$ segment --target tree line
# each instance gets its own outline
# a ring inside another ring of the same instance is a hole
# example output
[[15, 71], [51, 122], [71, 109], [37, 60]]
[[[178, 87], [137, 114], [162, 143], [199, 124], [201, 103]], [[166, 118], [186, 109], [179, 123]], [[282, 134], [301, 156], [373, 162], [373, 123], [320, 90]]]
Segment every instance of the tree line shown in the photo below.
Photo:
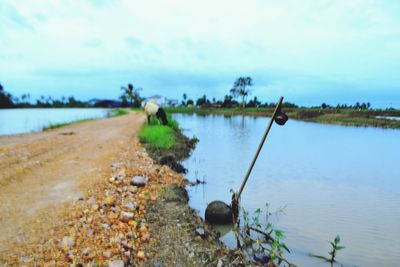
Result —
[[[56, 108], [69, 107], [103, 107], [107, 108], [112, 107], [140, 107], [144, 99], [139, 95], [143, 88], [136, 88], [130, 83], [125, 86], [121, 86], [122, 93], [119, 98], [119, 101], [113, 100], [100, 100], [93, 102], [88, 102], [77, 100], [73, 96], [67, 97], [61, 97], [61, 99], [55, 99], [49, 96], [48, 97], [42, 96], [32, 103], [30, 94], [24, 94], [19, 97], [13, 96], [5, 90], [0, 82], [0, 108], [26, 108], [31, 107], [48, 108], [52, 107]], [[232, 87], [222, 100], [218, 100], [215, 98], [209, 99], [205, 94], [195, 100], [189, 99], [185, 92], [182, 97], [181, 106], [194, 106], [206, 108], [241, 108], [274, 107], [276, 103], [270, 102], [262, 102], [255, 96], [249, 99], [252, 92], [251, 88], [254, 84], [253, 79], [248, 76], [243, 76], [235, 80]], [[346, 109], [367, 110], [371, 109], [371, 103], [358, 102], [353, 105], [341, 104], [334, 106], [324, 103], [319, 106], [313, 106], [312, 109]], [[290, 108], [301, 108], [297, 105], [289, 102], [284, 102], [283, 107]]]

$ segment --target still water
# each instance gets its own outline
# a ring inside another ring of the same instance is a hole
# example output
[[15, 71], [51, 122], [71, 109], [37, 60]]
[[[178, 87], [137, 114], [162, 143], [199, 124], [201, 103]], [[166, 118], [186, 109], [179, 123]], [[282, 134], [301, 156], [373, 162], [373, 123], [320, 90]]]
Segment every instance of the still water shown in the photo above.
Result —
[[0, 135], [18, 134], [36, 131], [40, 131], [45, 127], [57, 123], [65, 123], [85, 119], [90, 119], [103, 118], [107, 116], [110, 111], [106, 109], [90, 108], [62, 108], [42, 109], [37, 108], [33, 109], [0, 109]]
[[[259, 208], [265, 209], [265, 204], [269, 203], [269, 211], [282, 210], [272, 223], [278, 228], [285, 231], [286, 238], [285, 242], [292, 252], [287, 258], [300, 266], [331, 266], [318, 259], [309, 257], [309, 253], [328, 256], [330, 246], [328, 242], [334, 239], [338, 233], [341, 237], [341, 242], [346, 248], [338, 252], [337, 260], [345, 266], [399, 266], [400, 262], [400, 130], [347, 127], [289, 120], [285, 126], [274, 125], [246, 186], [242, 194], [242, 207], [251, 212]], [[228, 189], [238, 190], [270, 118], [244, 116], [198, 115], [175, 114], [175, 118], [188, 136], [196, 136], [201, 139], [191, 157], [183, 163], [189, 171], [186, 177], [190, 180], [206, 180], [206, 185], [189, 188], [190, 204], [203, 216], [207, 204], [215, 200], [221, 200], [230, 205], [231, 194]], [[229, 246], [235, 246], [235, 241], [231, 232], [221, 238]]]

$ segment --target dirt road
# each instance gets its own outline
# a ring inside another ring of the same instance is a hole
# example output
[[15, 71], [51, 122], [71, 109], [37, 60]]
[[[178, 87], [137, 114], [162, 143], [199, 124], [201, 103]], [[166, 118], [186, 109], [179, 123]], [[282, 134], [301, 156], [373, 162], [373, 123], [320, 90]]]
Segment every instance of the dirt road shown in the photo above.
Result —
[[140, 127], [144, 120], [144, 116], [131, 112], [130, 115], [76, 124], [70, 126], [47, 132], [5, 137], [0, 137], [0, 251], [6, 248], [7, 240], [23, 239], [27, 229], [32, 227], [31, 223], [37, 221], [40, 213], [41, 224], [45, 220], [50, 220], [52, 216], [52, 211], [64, 203], [75, 201], [79, 198], [88, 186], [109, 173], [111, 165]]

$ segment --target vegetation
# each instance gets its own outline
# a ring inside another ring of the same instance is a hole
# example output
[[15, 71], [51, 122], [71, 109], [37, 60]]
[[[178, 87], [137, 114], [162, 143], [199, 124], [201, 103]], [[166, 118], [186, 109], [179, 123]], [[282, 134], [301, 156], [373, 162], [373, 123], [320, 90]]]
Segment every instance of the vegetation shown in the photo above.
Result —
[[176, 139], [174, 133], [173, 134], [173, 129], [168, 126], [158, 125], [144, 125], [139, 134], [139, 137], [141, 141], [150, 145], [155, 148], [160, 149], [169, 149], [175, 145], [176, 141]]
[[117, 108], [119, 109], [115, 109], [112, 114], [113, 117], [116, 117], [125, 115], [129, 114], [129, 111], [125, 109]]
[[283, 231], [277, 229], [269, 222], [269, 218], [272, 214], [268, 212], [268, 204], [265, 222], [261, 223], [260, 218], [261, 210], [257, 209], [251, 218], [250, 215], [247, 211], [243, 210], [242, 214], [243, 222], [243, 226], [240, 228], [240, 222], [237, 223], [237, 228], [235, 232], [238, 245], [248, 256], [264, 266], [279, 266], [282, 264], [290, 266], [297, 266], [286, 260], [284, 256], [284, 252], [290, 253], [290, 250], [284, 242], [284, 235]]
[[42, 129], [43, 131], [47, 131], [56, 129], [71, 125], [73, 124], [86, 122], [95, 120], [93, 119], [81, 119], [83, 120], [72, 121], [74, 122], [61, 123], [57, 123], [51, 124], [47, 126]]
[[234, 83], [234, 84], [231, 90], [230, 91], [233, 97], [240, 97], [242, 100], [242, 107], [244, 108], [246, 105], [246, 100], [248, 96], [251, 92], [248, 88], [248, 87], [253, 86], [253, 82], [251, 77], [239, 77]]
[[0, 108], [9, 108], [13, 107], [12, 97], [10, 93], [5, 92], [3, 87], [0, 83]]
[[127, 87], [122, 86], [121, 89], [123, 92], [123, 96], [122, 94], [120, 98], [122, 102], [123, 107], [124, 106], [126, 106], [128, 101], [129, 101], [129, 106], [134, 107], [140, 107], [141, 105], [142, 99], [139, 94], [139, 91], [143, 89], [139, 88], [135, 88], [130, 82]]
[[328, 257], [317, 255], [310, 254], [310, 256], [322, 259], [332, 264], [336, 262], [336, 256], [338, 251], [344, 249], [345, 247], [340, 245], [340, 237], [341, 236], [337, 235], [334, 240], [330, 242], [332, 249], [329, 253], [330, 257]]

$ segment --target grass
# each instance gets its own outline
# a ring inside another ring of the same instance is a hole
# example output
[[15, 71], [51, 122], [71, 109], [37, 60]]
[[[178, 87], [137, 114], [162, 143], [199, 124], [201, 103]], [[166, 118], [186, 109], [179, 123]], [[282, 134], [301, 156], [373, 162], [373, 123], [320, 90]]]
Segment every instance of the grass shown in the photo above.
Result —
[[[80, 119], [82, 120], [78, 120], [64, 123], [55, 123], [50, 124], [42, 129], [43, 131], [47, 131], [56, 129], [71, 125], [73, 124], [86, 122], [96, 120], [94, 119]], [[129, 114], [129, 111], [126, 109], [119, 108], [111, 111], [111, 117], [116, 117], [125, 115]]]
[[162, 125], [144, 125], [141, 130], [139, 134], [139, 137], [142, 142], [146, 143], [155, 148], [164, 149], [169, 149], [173, 147], [176, 143], [176, 138], [174, 132], [174, 131], [171, 127]]
[[177, 140], [176, 135], [179, 130], [179, 125], [177, 121], [173, 120], [171, 116], [167, 114], [168, 121], [168, 125], [161, 125], [158, 119], [152, 116], [150, 119], [150, 125], [144, 125], [139, 133], [139, 137], [142, 142], [147, 144], [151, 146], [156, 149], [169, 149], [176, 145]]
[[129, 111], [125, 109], [119, 108], [114, 110], [113, 109], [112, 116], [112, 117], [116, 117], [125, 115], [129, 114]]
[[78, 123], [89, 122], [87, 121], [92, 121], [95, 119], [83, 119], [79, 120], [65, 123], [57, 123], [51, 124], [47, 126], [42, 129], [43, 131], [47, 131], [60, 128], [74, 124]]

